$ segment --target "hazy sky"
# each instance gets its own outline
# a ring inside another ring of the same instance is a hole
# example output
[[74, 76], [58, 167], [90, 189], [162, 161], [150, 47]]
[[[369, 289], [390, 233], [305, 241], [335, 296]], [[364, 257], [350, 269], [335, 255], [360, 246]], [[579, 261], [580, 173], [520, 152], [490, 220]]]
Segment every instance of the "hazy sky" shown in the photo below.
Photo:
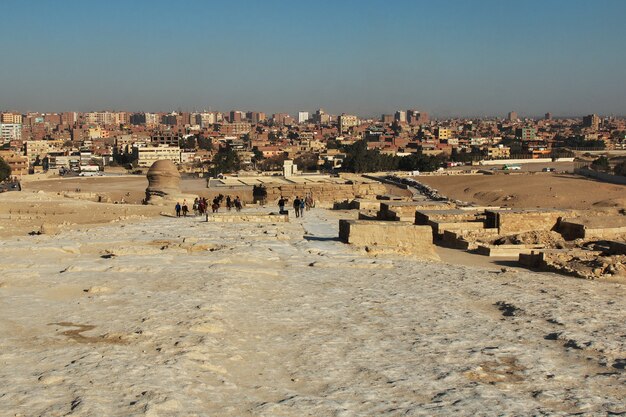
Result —
[[260, 0], [214, 1], [2, 0], [0, 30], [0, 109], [27, 111], [102, 110], [155, 111], [188, 110], [208, 108], [226, 111], [232, 109], [278, 112], [313, 111], [321, 106], [329, 112], [344, 112], [367, 116], [408, 108], [422, 109], [438, 116], [501, 115], [512, 109], [523, 115], [539, 115], [550, 110], [554, 115], [605, 114], [626, 115], [626, 0], [488, 0], [278, 1]]

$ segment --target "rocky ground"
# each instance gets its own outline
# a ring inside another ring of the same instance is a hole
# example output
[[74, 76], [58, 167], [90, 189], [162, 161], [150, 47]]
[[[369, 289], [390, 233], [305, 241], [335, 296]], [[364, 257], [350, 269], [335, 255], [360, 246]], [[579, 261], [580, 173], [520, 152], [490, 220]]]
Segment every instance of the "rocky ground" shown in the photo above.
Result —
[[553, 275], [471, 268], [394, 256], [374, 257], [337, 241], [337, 214], [317, 209], [285, 225], [204, 223], [198, 218], [158, 218], [64, 231], [57, 235], [20, 236], [0, 242], [0, 416], [207, 416], [248, 416], [579, 415], [626, 414], [626, 290], [622, 284], [590, 281]]

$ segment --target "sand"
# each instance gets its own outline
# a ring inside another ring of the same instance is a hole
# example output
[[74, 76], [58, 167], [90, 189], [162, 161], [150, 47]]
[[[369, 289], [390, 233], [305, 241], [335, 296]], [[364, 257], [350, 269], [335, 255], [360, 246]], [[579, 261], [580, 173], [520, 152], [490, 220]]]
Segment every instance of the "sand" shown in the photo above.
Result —
[[423, 262], [398, 256], [373, 257], [337, 241], [337, 213], [316, 209], [287, 224], [219, 224], [203, 222], [198, 218], [157, 217], [61, 231], [58, 235], [18, 236], [0, 242], [0, 270], [0, 415], [155, 416], [304, 416], [511, 415], [600, 415], [626, 413], [626, 338], [626, 292], [621, 284], [585, 281], [567, 277]]
[[434, 188], [448, 197], [453, 199], [475, 203], [484, 206], [494, 205], [506, 207], [532, 208], [536, 207], [551, 208], [582, 209], [609, 208], [626, 208], [626, 186], [600, 182], [573, 175], [545, 173], [528, 174], [467, 175], [451, 176], [424, 176], [416, 177], [417, 180]]

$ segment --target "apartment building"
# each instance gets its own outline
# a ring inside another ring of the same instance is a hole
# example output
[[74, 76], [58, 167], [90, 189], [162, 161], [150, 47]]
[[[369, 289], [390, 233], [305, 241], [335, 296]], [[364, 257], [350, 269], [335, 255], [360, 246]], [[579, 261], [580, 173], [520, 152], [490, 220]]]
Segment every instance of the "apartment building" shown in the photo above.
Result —
[[155, 162], [159, 160], [169, 160], [177, 164], [181, 163], [181, 149], [177, 146], [160, 145], [158, 146], [141, 146], [138, 144], [133, 147], [133, 152], [134, 156], [137, 160], [138, 166], [143, 167], [150, 167]]

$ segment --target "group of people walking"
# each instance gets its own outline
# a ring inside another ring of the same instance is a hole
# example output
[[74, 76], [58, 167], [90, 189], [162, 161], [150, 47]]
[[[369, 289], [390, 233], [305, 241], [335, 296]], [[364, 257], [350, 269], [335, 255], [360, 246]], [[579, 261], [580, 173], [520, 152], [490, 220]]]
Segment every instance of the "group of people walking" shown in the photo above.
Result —
[[[314, 207], [314, 202], [313, 198], [311, 194], [308, 194], [304, 197], [296, 196], [293, 201], [293, 206], [295, 213], [296, 217], [302, 217], [304, 214], [304, 210], [308, 211], [312, 207]], [[278, 202], [279, 210], [280, 214], [288, 214], [288, 211], [285, 210], [285, 206], [288, 201], [288, 199], [282, 196], [281, 196]]]
[[[229, 212], [233, 207], [239, 212], [242, 208], [242, 202], [239, 196], [232, 198], [230, 195], [225, 197], [221, 193], [212, 200], [211, 208], [213, 213], [217, 213], [225, 198], [226, 203], [226, 207]], [[192, 208], [193, 208], [194, 215], [203, 215], [207, 214], [209, 205], [208, 198], [202, 197], [200, 198], [195, 198]], [[186, 199], [181, 203], [177, 202], [175, 206], [176, 217], [187, 217], [189, 210]]]
[[[218, 213], [220, 208], [225, 201], [226, 210], [230, 211], [234, 208], [237, 212], [241, 211], [243, 205], [239, 196], [232, 198], [230, 195], [226, 196], [220, 194], [212, 199], [211, 209], [213, 213]], [[315, 206], [312, 194], [308, 194], [304, 197], [296, 196], [293, 200], [292, 204], [296, 217], [303, 217], [305, 211], [309, 210]], [[195, 198], [192, 207], [194, 215], [206, 215], [209, 207], [209, 201], [204, 197]], [[176, 217], [186, 217], [189, 213], [189, 207], [185, 198], [182, 203], [177, 202], [175, 206]], [[289, 214], [285, 207], [288, 202], [288, 198], [281, 196], [278, 203], [280, 214]]]

